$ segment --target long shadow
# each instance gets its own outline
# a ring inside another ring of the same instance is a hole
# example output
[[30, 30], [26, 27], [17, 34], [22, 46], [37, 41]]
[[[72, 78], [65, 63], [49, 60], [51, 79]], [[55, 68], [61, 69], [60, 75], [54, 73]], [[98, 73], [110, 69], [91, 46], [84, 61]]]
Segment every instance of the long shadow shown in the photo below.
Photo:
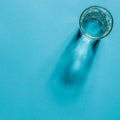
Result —
[[96, 52], [99, 44], [99, 40], [93, 41], [89, 41], [85, 39], [81, 39], [82, 37], [80, 31], [78, 30], [76, 34], [71, 40], [58, 62], [50, 78], [50, 84], [49, 84], [54, 96], [59, 102], [64, 103], [68, 103], [73, 101], [78, 97], [84, 86], [87, 81], [87, 78], [88, 76], [93, 63]]

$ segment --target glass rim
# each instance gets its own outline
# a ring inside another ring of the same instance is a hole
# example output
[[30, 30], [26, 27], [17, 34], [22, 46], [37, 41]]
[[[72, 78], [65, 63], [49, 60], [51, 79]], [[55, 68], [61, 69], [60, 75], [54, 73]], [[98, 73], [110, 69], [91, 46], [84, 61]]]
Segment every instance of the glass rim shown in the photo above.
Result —
[[[80, 30], [82, 33], [84, 35], [95, 40], [98, 40], [107, 36], [111, 31], [113, 27], [113, 16], [112, 15], [106, 8], [99, 6], [95, 5], [97, 6], [91, 6], [85, 9], [80, 16], [79, 20], [79, 24]], [[82, 24], [83, 21], [82, 20], [84, 16], [87, 12], [90, 13], [90, 9], [91, 10], [94, 9], [95, 11], [95, 9], [99, 11], [101, 11], [101, 13], [102, 13], [106, 16], [107, 16], [106, 20], [108, 23], [107, 19], [109, 19], [111, 21], [110, 23], [109, 30], [108, 28], [107, 32], [103, 32], [105, 33], [100, 36], [93, 36], [89, 34], [84, 31], [84, 28]]]

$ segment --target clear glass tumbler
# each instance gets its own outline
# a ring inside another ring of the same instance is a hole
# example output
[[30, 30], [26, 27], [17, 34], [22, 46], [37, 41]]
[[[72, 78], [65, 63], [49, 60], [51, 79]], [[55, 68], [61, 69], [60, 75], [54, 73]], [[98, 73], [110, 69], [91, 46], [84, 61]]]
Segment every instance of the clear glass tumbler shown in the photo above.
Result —
[[80, 36], [73, 44], [69, 46], [61, 58], [55, 70], [54, 77], [54, 86], [55, 86], [59, 89], [64, 91], [72, 86], [74, 86], [82, 84], [85, 80], [90, 67], [94, 56], [96, 43], [101, 39], [108, 35], [112, 29], [113, 25], [113, 18], [110, 12], [104, 8], [99, 6], [91, 6], [83, 11], [81, 15], [79, 20], [80, 32], [81, 35]]

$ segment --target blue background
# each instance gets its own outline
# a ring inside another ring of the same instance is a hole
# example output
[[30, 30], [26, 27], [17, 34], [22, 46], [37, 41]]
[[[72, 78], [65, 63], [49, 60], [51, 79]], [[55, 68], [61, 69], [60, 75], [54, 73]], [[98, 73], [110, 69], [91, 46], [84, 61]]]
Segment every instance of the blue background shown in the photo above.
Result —
[[[63, 0], [59, 1], [53, 0], [1, 0], [0, 3], [0, 120], [120, 120], [120, 52], [119, 54], [120, 46], [120, 21], [119, 6], [120, 2], [117, 0], [111, 1], [113, 0], [95, 0], [97, 1], [92, 0], [88, 1], [89, 0]], [[83, 10], [92, 5], [97, 5], [102, 6], [110, 10], [113, 16], [114, 20], [114, 27], [110, 35], [103, 39], [102, 39], [96, 54], [94, 62], [87, 81], [84, 87], [78, 96], [73, 100], [55, 94], [49, 90], [49, 77], [54, 69], [55, 65], [62, 53], [65, 49], [70, 40], [74, 35], [79, 26], [79, 16]]]

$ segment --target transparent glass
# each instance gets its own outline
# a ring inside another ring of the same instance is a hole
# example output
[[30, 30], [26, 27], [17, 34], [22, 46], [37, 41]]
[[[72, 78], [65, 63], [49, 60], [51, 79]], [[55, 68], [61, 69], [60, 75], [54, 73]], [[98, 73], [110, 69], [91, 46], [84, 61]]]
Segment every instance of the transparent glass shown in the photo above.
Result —
[[68, 46], [59, 61], [52, 78], [53, 80], [53, 86], [60, 91], [67, 94], [70, 93], [74, 93], [74, 90], [77, 90], [70, 87], [73, 86], [76, 88], [76, 86], [82, 85], [82, 83], [84, 83], [87, 77], [87, 75], [90, 69], [96, 50], [99, 40], [104, 37], [108, 35], [112, 29], [113, 25], [113, 19], [111, 14], [109, 11], [102, 7], [96, 6], [92, 6], [83, 11], [83, 12], [80, 17], [79, 22], [80, 30], [79, 37], [77, 37], [73, 43]]
[[87, 37], [91, 38], [92, 39], [98, 40], [108, 35], [110, 32], [113, 26], [113, 18], [110, 12], [106, 9], [102, 7], [97, 6], [94, 6], [90, 7], [83, 11], [83, 12], [80, 17], [79, 22], [80, 29], [81, 33]]

